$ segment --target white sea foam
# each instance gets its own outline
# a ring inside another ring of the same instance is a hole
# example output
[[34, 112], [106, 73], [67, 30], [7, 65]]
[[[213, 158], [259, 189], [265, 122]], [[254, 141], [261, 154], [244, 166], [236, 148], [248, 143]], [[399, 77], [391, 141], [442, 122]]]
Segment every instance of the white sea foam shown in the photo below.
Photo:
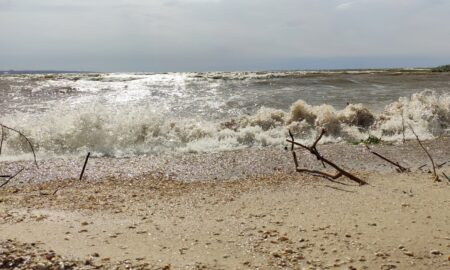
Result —
[[[33, 141], [40, 156], [59, 155], [78, 155], [90, 151], [100, 155], [113, 156], [117, 157], [144, 154], [154, 154], [166, 152], [213, 152], [255, 147], [284, 146], [288, 128], [303, 142], [312, 141], [320, 128], [324, 128], [329, 132], [322, 142], [358, 141], [367, 138], [370, 133], [387, 141], [402, 140], [403, 121], [406, 127], [410, 124], [422, 139], [428, 139], [450, 134], [450, 94], [438, 94], [432, 91], [424, 91], [408, 97], [403, 97], [388, 106], [379, 114], [372, 113], [361, 104], [350, 104], [342, 110], [338, 110], [327, 104], [312, 106], [301, 100], [294, 102], [288, 112], [270, 108], [262, 108], [254, 114], [242, 116], [220, 121], [191, 118], [172, 117], [152, 106], [108, 106], [101, 103], [83, 104], [72, 108], [61, 105], [41, 113], [19, 113], [3, 116], [1, 122], [19, 129]], [[2, 158], [22, 156], [29, 151], [26, 142], [9, 131], [4, 140]], [[413, 138], [412, 132], [407, 128], [405, 137]]]

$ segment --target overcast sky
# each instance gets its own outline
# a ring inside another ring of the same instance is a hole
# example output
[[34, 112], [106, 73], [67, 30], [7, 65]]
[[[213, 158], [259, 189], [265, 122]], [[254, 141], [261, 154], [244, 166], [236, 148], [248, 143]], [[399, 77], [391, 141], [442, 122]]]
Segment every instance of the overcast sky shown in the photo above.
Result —
[[156, 71], [255, 70], [342, 68], [353, 68], [415, 66], [431, 66], [450, 63], [450, 0], [94, 0], [0, 0], [0, 69], [43, 69], [109, 71]]

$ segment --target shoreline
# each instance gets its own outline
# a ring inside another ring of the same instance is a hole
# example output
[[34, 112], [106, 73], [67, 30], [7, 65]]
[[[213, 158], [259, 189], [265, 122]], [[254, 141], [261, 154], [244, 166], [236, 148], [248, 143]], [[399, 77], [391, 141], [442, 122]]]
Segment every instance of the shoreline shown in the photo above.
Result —
[[[247, 177], [258, 176], [265, 176], [280, 172], [289, 174], [295, 171], [291, 153], [283, 147], [267, 147], [208, 153], [185, 153], [135, 156], [123, 158], [91, 157], [86, 168], [85, 179], [92, 180], [99, 180], [110, 177], [125, 179], [133, 179], [142, 175], [190, 182], [195, 181], [222, 180], [235, 180]], [[31, 160], [9, 161], [0, 161], [0, 171], [4, 174], [13, 174], [21, 169], [26, 168], [23, 172], [13, 179], [9, 185], [19, 185], [37, 183], [49, 181], [62, 181], [70, 179], [78, 179], [84, 162], [85, 157], [75, 157], [63, 156], [38, 160], [39, 168], [35, 167]], [[336, 143], [338, 144], [322, 144], [317, 146], [321, 153], [339, 165], [351, 171], [367, 173], [388, 173], [395, 172], [395, 167], [370, 153], [363, 144]], [[415, 140], [408, 140], [405, 144], [399, 143], [383, 143], [370, 145], [371, 149], [415, 171], [423, 165], [427, 164], [425, 170], [429, 170], [429, 160], [426, 154]], [[431, 140], [424, 140], [423, 143], [438, 164], [446, 162], [445, 166], [450, 166], [450, 137], [443, 137]], [[321, 169], [322, 167], [313, 156], [306, 151], [297, 150], [300, 168]]]

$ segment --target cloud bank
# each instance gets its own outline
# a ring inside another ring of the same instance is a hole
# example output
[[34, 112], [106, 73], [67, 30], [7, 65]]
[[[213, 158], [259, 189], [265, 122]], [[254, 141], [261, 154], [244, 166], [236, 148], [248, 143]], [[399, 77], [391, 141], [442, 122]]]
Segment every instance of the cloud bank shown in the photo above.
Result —
[[0, 0], [0, 69], [54, 69], [120, 71], [166, 71], [329, 68], [343, 68], [389, 66], [425, 66], [450, 62], [450, 26], [447, 21], [450, 10], [450, 1], [441, 0], [286, 0], [88, 0]]

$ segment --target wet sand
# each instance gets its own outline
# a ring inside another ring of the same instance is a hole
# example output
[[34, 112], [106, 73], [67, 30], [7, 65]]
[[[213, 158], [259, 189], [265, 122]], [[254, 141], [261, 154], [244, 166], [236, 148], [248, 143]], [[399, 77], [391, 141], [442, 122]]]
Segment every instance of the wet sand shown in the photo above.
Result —
[[[42, 172], [32, 180], [24, 178], [36, 172], [30, 169], [15, 182], [0, 189], [0, 266], [7, 268], [5, 262], [21, 268], [50, 269], [93, 268], [146, 269], [450, 269], [450, 185], [449, 181], [433, 182], [431, 174], [416, 169], [428, 160], [413, 141], [404, 146], [378, 145], [373, 148], [413, 168], [413, 173], [399, 174], [389, 165], [365, 152], [362, 146], [342, 145], [324, 145], [319, 148], [339, 163], [367, 181], [369, 185], [359, 186], [343, 178], [337, 184], [320, 178], [293, 172], [290, 154], [282, 149], [270, 149], [212, 154], [191, 154], [172, 159], [142, 157], [123, 160], [93, 159], [89, 164], [88, 177], [85, 181], [71, 180], [81, 167], [82, 159], [73, 159], [74, 170], [66, 163], [59, 164], [53, 159], [40, 162]], [[425, 142], [439, 164], [447, 160], [450, 148], [448, 138]], [[316, 161], [301, 152], [301, 166], [316, 166]], [[2, 170], [12, 169], [27, 162], [1, 162]], [[58, 181], [39, 176], [55, 172], [56, 168], [61, 176]], [[440, 170], [450, 176], [450, 164], [444, 164]], [[163, 167], [152, 164], [149, 160], [158, 161]]]

